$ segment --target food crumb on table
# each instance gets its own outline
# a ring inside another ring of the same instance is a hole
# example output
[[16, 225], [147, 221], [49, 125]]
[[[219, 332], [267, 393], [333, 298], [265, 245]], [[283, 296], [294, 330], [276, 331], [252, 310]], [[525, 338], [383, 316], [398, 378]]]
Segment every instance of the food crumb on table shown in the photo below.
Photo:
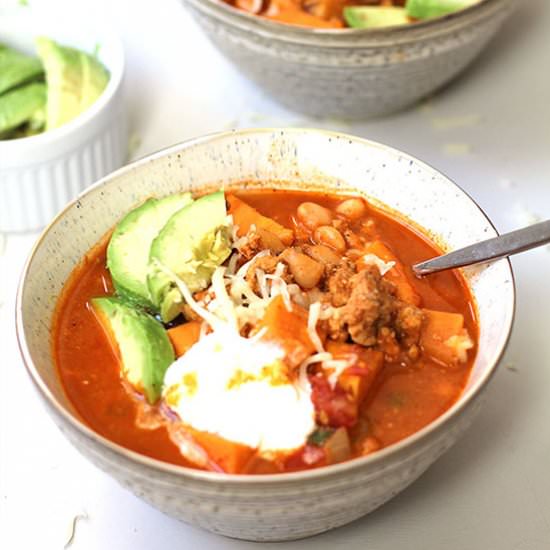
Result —
[[431, 119], [431, 125], [434, 130], [441, 131], [462, 128], [468, 128], [478, 126], [482, 119], [481, 116], [477, 114], [470, 114], [466, 115], [462, 115], [445, 117], [435, 117]]
[[451, 156], [455, 157], [471, 155], [472, 151], [472, 146], [467, 143], [445, 143], [442, 147], [443, 153], [447, 156]]
[[76, 532], [77, 523], [81, 520], [88, 520], [89, 517], [86, 511], [80, 513], [73, 516], [69, 525], [68, 530], [66, 541], [63, 548], [66, 549], [72, 546], [73, 542], [74, 543]]

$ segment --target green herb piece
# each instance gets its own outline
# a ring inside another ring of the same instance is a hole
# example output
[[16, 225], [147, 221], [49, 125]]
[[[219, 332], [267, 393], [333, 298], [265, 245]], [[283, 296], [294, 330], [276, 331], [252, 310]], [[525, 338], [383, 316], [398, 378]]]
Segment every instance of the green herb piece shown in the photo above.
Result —
[[330, 438], [335, 431], [334, 429], [325, 427], [319, 427], [311, 433], [308, 439], [308, 444], [320, 447]]

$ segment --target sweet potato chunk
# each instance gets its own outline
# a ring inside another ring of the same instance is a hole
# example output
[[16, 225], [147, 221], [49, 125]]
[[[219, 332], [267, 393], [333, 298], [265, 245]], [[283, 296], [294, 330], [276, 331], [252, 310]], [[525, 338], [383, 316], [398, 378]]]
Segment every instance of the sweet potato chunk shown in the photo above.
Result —
[[424, 353], [436, 360], [447, 365], [463, 362], [467, 359], [467, 350], [473, 347], [473, 343], [464, 327], [464, 318], [462, 314], [430, 310], [424, 308], [424, 322], [420, 339], [420, 343]]
[[294, 232], [290, 229], [286, 228], [274, 220], [262, 215], [255, 209], [247, 204], [236, 196], [228, 194], [226, 198], [229, 205], [229, 209], [228, 213], [233, 216], [234, 224], [238, 226], [237, 236], [243, 236], [248, 233], [252, 225], [260, 229], [260, 228], [275, 235], [283, 244], [287, 246], [291, 245], [294, 239]]
[[258, 325], [260, 330], [264, 327], [267, 329], [263, 337], [266, 340], [271, 340], [277, 342], [285, 351], [288, 361], [294, 366], [298, 365], [315, 351], [315, 347], [310, 338], [308, 333], [307, 326], [308, 314], [303, 308], [295, 304], [292, 305], [292, 311], [288, 311], [281, 296], [276, 296], [267, 306], [264, 316]]
[[327, 344], [327, 350], [332, 354], [334, 359], [346, 359], [350, 361], [351, 365], [338, 377], [338, 385], [343, 388], [354, 403], [358, 407], [365, 398], [376, 377], [380, 371], [383, 365], [383, 353], [372, 349], [367, 349], [357, 345], [330, 341]]
[[206, 453], [211, 461], [219, 468], [227, 473], [240, 473], [255, 453], [255, 449], [249, 447], [245, 445], [233, 442], [211, 433], [203, 432], [186, 427], [193, 439]]
[[201, 322], [197, 321], [190, 321], [168, 330], [167, 332], [177, 357], [184, 355], [188, 350], [192, 346], [199, 340], [201, 327]]

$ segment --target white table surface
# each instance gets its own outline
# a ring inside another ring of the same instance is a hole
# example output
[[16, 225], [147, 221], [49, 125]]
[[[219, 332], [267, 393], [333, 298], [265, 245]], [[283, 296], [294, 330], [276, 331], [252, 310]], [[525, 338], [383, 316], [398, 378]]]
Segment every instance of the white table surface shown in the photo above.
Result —
[[[450, 176], [477, 200], [503, 232], [550, 216], [550, 1], [546, 0], [520, 1], [524, 8], [463, 77], [424, 105], [382, 120], [350, 125], [335, 121], [313, 121], [280, 109], [244, 78], [216, 52], [177, 0], [93, 0], [79, 0], [83, 10], [101, 11], [121, 31], [127, 50], [127, 91], [135, 142], [140, 142], [132, 155], [140, 156], [190, 137], [230, 127], [299, 125], [332, 128], [382, 141], [420, 157]], [[550, 249], [546, 247], [513, 258], [518, 294], [516, 323], [508, 351], [487, 392], [486, 404], [474, 425], [460, 442], [407, 490], [374, 513], [347, 526], [307, 540], [282, 544], [264, 544], [263, 548], [330, 549], [336, 546], [349, 549], [544, 550], [550, 549]], [[13, 321], [14, 297], [19, 272], [36, 235], [6, 237], [0, 263], [0, 495], [0, 548], [7, 550], [30, 549], [51, 550], [64, 548], [74, 516], [80, 515], [71, 549], [233, 549], [259, 546], [215, 536], [166, 517], [125, 490], [82, 458], [65, 440], [42, 408], [26, 375], [18, 353]]]

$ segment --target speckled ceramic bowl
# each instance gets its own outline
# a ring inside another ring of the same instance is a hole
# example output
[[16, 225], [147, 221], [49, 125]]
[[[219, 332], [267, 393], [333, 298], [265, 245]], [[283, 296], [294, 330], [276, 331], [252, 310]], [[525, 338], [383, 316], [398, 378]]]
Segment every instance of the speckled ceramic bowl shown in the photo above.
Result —
[[197, 21], [220, 51], [272, 97], [290, 109], [313, 116], [353, 119], [385, 115], [410, 105], [438, 89], [457, 75], [473, 60], [496, 32], [517, 3], [513, 0], [483, 0], [477, 5], [442, 18], [406, 26], [369, 30], [347, 29], [311, 29], [285, 25], [237, 10], [220, 0], [182, 0]]
[[476, 204], [448, 179], [426, 164], [391, 148], [355, 137], [315, 130], [283, 130], [258, 129], [216, 134], [181, 144], [134, 163], [106, 177], [68, 206], [41, 235], [25, 267], [17, 299], [17, 332], [23, 359], [39, 394], [58, 426], [82, 454], [126, 487], [161, 510], [184, 521], [224, 535], [251, 540], [289, 540], [316, 534], [349, 522], [377, 508], [408, 485], [457, 440], [472, 421], [479, 408], [483, 392], [508, 341], [514, 310], [514, 285], [509, 261], [464, 271], [477, 305], [480, 327], [479, 350], [469, 382], [460, 400], [440, 418], [414, 435], [371, 456], [307, 472], [260, 476], [224, 475], [169, 465], [131, 452], [103, 438], [84, 425], [63, 393], [50, 354], [50, 327], [56, 300], [70, 273], [87, 251], [130, 209], [152, 195], [160, 196], [179, 191], [243, 184], [286, 188], [309, 187], [325, 189], [359, 190], [372, 201], [408, 218], [449, 250], [495, 235], [492, 225]]

